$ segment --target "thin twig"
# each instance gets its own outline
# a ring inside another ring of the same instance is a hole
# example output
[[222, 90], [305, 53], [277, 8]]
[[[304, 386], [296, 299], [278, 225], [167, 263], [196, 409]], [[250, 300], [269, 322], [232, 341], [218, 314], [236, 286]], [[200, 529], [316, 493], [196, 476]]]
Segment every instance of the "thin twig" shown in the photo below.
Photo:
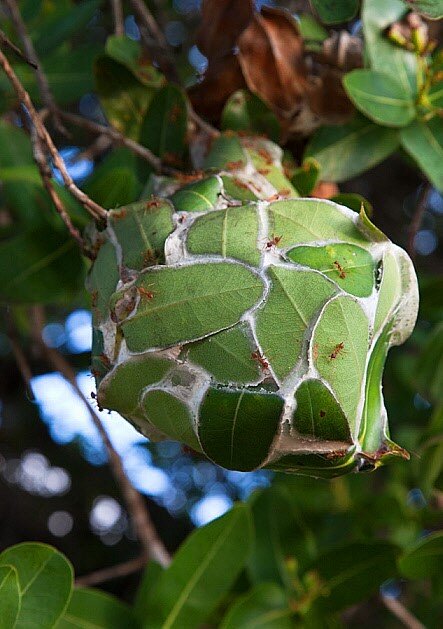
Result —
[[140, 21], [145, 25], [152, 36], [160, 46], [162, 48], [166, 51], [168, 48], [168, 43], [163, 33], [151, 12], [143, 0], [131, 0], [131, 4], [135, 13], [138, 15]]
[[86, 148], [82, 151], [75, 157], [74, 162], [78, 162], [85, 159], [93, 161], [104, 153], [114, 144], [112, 140], [109, 136], [101, 134], [92, 143], [91, 145]]
[[206, 132], [209, 137], [215, 138], [221, 136], [220, 131], [204, 120], [196, 113], [191, 104], [188, 100], [188, 115], [191, 120], [193, 120], [196, 125], [205, 132]]
[[410, 629], [426, 629], [425, 625], [424, 625], [396, 598], [386, 596], [382, 596], [381, 599], [386, 608], [402, 622], [404, 626]]
[[7, 333], [11, 347], [16, 363], [21, 375], [28, 393], [29, 398], [33, 400], [35, 399], [32, 388], [30, 383], [33, 375], [28, 361], [19, 341], [17, 329], [14, 321], [9, 311], [7, 311], [6, 316]]
[[64, 161], [55, 146], [47, 130], [33, 104], [28, 93], [23, 86], [2, 51], [0, 49], [0, 64], [12, 85], [17, 96], [25, 107], [33, 123], [39, 138], [47, 148], [53, 161], [54, 165], [60, 172], [65, 186], [70, 192], [85, 208], [96, 221], [106, 221], [107, 215], [107, 211], [91, 199], [82, 191], [77, 187], [68, 172]]
[[41, 335], [42, 321], [41, 308], [39, 312], [34, 309], [34, 333], [39, 346], [50, 364], [69, 382], [86, 407], [93, 422], [103, 441], [109, 457], [109, 463], [113, 474], [120, 488], [133, 524], [134, 529], [147, 557], [152, 558], [163, 566], [169, 565], [171, 558], [163, 543], [159, 537], [148, 512], [144, 500], [141, 495], [133, 486], [127, 476], [120, 456], [113, 446], [100, 418], [78, 385], [75, 372], [63, 356], [56, 350], [47, 346], [44, 342]]
[[64, 120], [84, 129], [96, 134], [106, 135], [118, 144], [122, 144], [148, 162], [154, 169], [157, 173], [172, 174], [176, 174], [178, 170], [163, 165], [161, 159], [149, 150], [121, 133], [112, 127], [100, 124], [76, 114], [60, 111], [60, 115]]
[[416, 252], [415, 249], [415, 238], [420, 228], [425, 210], [426, 210], [428, 198], [432, 188], [431, 183], [426, 182], [422, 187], [414, 214], [411, 221], [408, 232], [408, 241], [407, 250], [412, 260], [414, 260]]
[[125, 34], [124, 23], [124, 15], [121, 0], [111, 0], [114, 22], [114, 32], [116, 36], [122, 36]]
[[94, 257], [87, 247], [83, 239], [79, 230], [74, 226], [63, 202], [53, 186], [52, 179], [52, 174], [45, 157], [41, 142], [36, 133], [35, 129], [31, 129], [31, 135], [34, 159], [39, 170], [43, 184], [51, 199], [55, 208], [68, 230], [70, 235], [78, 244], [83, 254], [91, 259]]
[[43, 70], [34, 46], [32, 41], [28, 34], [26, 26], [23, 20], [18, 6], [16, 0], [4, 0], [5, 3], [9, 10], [14, 27], [18, 34], [22, 42], [27, 57], [35, 69], [36, 73], [36, 77], [41, 97], [44, 104], [50, 111], [53, 118], [54, 124], [57, 129], [66, 136], [70, 136], [57, 115], [57, 107], [46, 76]]
[[95, 571], [89, 574], [76, 579], [76, 586], [94, 586], [111, 580], [129, 575], [139, 571], [145, 567], [147, 563], [146, 557], [143, 554], [142, 556], [114, 566]]
[[0, 30], [0, 46], [4, 46], [8, 48], [17, 55], [18, 59], [19, 58], [35, 69], [37, 69], [37, 65], [32, 61], [28, 58], [26, 56], [6, 35], [4, 31]]

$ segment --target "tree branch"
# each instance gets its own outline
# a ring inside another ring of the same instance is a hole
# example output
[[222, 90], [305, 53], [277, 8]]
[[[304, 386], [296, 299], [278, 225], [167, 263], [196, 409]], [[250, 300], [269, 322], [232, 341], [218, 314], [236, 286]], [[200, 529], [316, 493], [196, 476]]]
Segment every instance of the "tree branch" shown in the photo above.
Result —
[[412, 260], [414, 260], [416, 255], [414, 240], [420, 228], [425, 210], [426, 210], [428, 198], [432, 187], [430, 183], [426, 182], [421, 189], [417, 205], [410, 224], [408, 232], [408, 241], [407, 250]]
[[40, 313], [34, 310], [35, 336], [37, 342], [48, 362], [68, 381], [85, 405], [93, 422], [103, 441], [108, 454], [111, 470], [120, 488], [138, 538], [142, 545], [146, 556], [150, 557], [163, 566], [169, 565], [171, 558], [163, 543], [159, 537], [151, 519], [142, 496], [133, 486], [127, 476], [120, 456], [112, 444], [99, 416], [81, 390], [77, 382], [75, 372], [63, 356], [56, 350], [47, 346], [41, 336], [42, 322]]
[[26, 356], [19, 342], [17, 330], [15, 323], [10, 312], [6, 311], [6, 322], [7, 334], [16, 363], [23, 380], [30, 399], [35, 400], [30, 382], [32, 378], [32, 372]]
[[12, 68], [3, 52], [0, 49], [0, 64], [8, 78], [18, 98], [25, 107], [31, 119], [40, 140], [48, 150], [54, 163], [54, 165], [60, 172], [65, 186], [70, 192], [85, 208], [96, 221], [106, 221], [107, 217], [107, 211], [88, 197], [86, 194], [77, 187], [68, 172], [64, 161], [55, 146], [47, 130], [33, 104], [28, 93], [23, 86]]
[[427, 629], [424, 625], [396, 598], [385, 596], [381, 596], [381, 599], [386, 608], [403, 623], [403, 625], [409, 629]]
[[177, 174], [178, 170], [163, 165], [161, 159], [154, 154], [150, 150], [124, 135], [112, 127], [103, 125], [78, 115], [66, 112], [59, 111], [59, 115], [65, 120], [79, 127], [96, 134], [101, 134], [107, 136], [112, 139], [115, 143], [123, 145], [148, 162], [154, 169], [158, 173], [168, 174], [173, 175]]
[[114, 32], [116, 36], [122, 36], [125, 34], [124, 23], [124, 17], [122, 5], [121, 0], [111, 0], [114, 22]]
[[9, 10], [14, 27], [18, 34], [22, 42], [25, 52], [33, 67], [35, 68], [37, 81], [42, 100], [44, 104], [50, 111], [53, 118], [54, 124], [57, 129], [66, 136], [69, 135], [58, 117], [56, 104], [50, 88], [48, 80], [43, 70], [32, 41], [28, 34], [26, 26], [23, 20], [18, 6], [16, 0], [4, 0], [5, 3]]
[[29, 65], [35, 69], [37, 68], [37, 65], [25, 56], [23, 52], [12, 42], [9, 39], [4, 32], [0, 29], [0, 46], [4, 46], [9, 48], [13, 52], [22, 60]]
[[92, 586], [106, 582], [110, 580], [129, 575], [134, 573], [144, 568], [147, 563], [146, 556], [142, 554], [142, 556], [114, 566], [95, 571], [89, 574], [76, 579], [76, 586]]

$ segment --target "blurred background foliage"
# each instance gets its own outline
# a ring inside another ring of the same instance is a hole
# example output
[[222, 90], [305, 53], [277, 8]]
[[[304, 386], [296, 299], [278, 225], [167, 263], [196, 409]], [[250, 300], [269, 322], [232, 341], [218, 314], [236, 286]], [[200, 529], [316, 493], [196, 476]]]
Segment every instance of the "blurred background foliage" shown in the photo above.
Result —
[[[394, 439], [411, 452], [411, 462], [398, 462], [377, 472], [324, 481], [264, 472], [242, 473], [223, 470], [170, 442], [151, 444], [115, 413], [99, 413], [132, 483], [142, 493], [166, 547], [173, 553], [194, 527], [201, 527], [229, 510], [236, 500], [247, 501], [256, 535], [247, 554], [246, 514], [237, 506], [219, 521], [232, 527], [231, 545], [218, 560], [217, 570], [226, 575], [221, 598], [210, 602], [211, 579], [208, 575], [206, 617], [173, 626], [272, 627], [398, 627], [403, 623], [386, 605], [387, 598], [408, 608], [426, 627], [441, 627], [443, 584], [441, 569], [443, 509], [443, 297], [442, 260], [443, 214], [443, 73], [441, 22], [426, 19], [442, 17], [441, 2], [363, 1], [210, 2], [175, 0], [145, 2], [163, 32], [161, 43], [136, 11], [138, 2], [123, 1], [123, 33], [117, 32], [110, 3], [98, 0], [22, 0], [18, 4], [61, 116], [47, 115], [47, 126], [76, 183], [102, 207], [113, 208], [150, 195], [149, 180], [154, 168], [129, 148], [76, 122], [74, 115], [117, 130], [152, 151], [164, 164], [186, 171], [199, 167], [211, 137], [187, 107], [221, 130], [264, 134], [284, 146], [286, 171], [302, 194], [336, 199], [358, 210], [362, 198], [374, 221], [393, 241], [414, 253], [421, 294], [419, 320], [410, 341], [389, 353], [384, 380], [384, 393]], [[0, 74], [0, 297], [6, 314], [0, 325], [0, 547], [4, 548], [29, 539], [54, 545], [69, 558], [79, 576], [138, 556], [138, 544], [122, 499], [106, 466], [107, 453], [81, 402], [60, 375], [50, 370], [34, 346], [30, 309], [45, 307], [44, 342], [62, 353], [78, 371], [78, 384], [94, 405], [89, 363], [91, 321], [84, 283], [87, 265], [53, 209], [33, 160], [28, 115], [18, 102], [4, 74]], [[166, 610], [171, 586], [152, 564], [142, 580], [134, 614], [139, 619], [160, 600]], [[101, 587], [132, 604], [141, 578], [138, 572], [104, 583]], [[54, 186], [80, 230], [90, 221], [84, 209], [63, 187], [59, 171], [53, 168]], [[45, 107], [33, 68], [8, 53], [17, 74], [38, 107]], [[24, 349], [32, 372], [30, 387], [24, 385], [12, 351], [16, 342]], [[0, 4], [1, 29], [21, 48], [7, 1]], [[206, 526], [182, 560], [190, 568], [197, 547], [211, 548], [212, 530]], [[238, 557], [238, 571], [228, 568], [231, 556]], [[393, 109], [383, 105], [391, 97], [398, 103]], [[358, 97], [362, 90], [373, 95], [368, 101]], [[420, 13], [407, 13], [412, 4]], [[65, 135], [58, 120], [70, 130]]]

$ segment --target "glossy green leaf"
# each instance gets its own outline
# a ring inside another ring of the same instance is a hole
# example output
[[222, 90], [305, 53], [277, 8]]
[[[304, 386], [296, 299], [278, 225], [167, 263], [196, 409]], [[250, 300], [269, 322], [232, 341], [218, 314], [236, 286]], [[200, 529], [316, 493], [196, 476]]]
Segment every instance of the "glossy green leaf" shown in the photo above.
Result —
[[230, 207], [198, 217], [189, 230], [187, 241], [187, 247], [190, 254], [216, 254], [223, 257], [239, 259], [257, 266], [260, 260], [260, 252], [257, 247], [257, 242], [259, 231], [259, 220], [257, 208], [253, 205], [246, 207]]
[[111, 35], [107, 38], [105, 49], [107, 55], [130, 70], [139, 81], [144, 84], [151, 87], [160, 87], [164, 81], [164, 79], [160, 72], [156, 69], [148, 59], [144, 58], [142, 48], [140, 42], [134, 40], [125, 35], [119, 36]]
[[361, 307], [354, 299], [344, 296], [339, 296], [328, 303], [324, 309], [320, 318], [316, 325], [311, 343], [311, 349], [315, 365], [320, 374], [330, 385], [346, 415], [353, 435], [358, 424], [357, 410], [362, 396], [362, 387], [365, 370], [369, 339], [368, 321], [364, 312]]
[[86, 588], [77, 588], [73, 592], [68, 608], [57, 624], [57, 629], [120, 629], [123, 627], [130, 629], [134, 629], [138, 626], [134, 618], [130, 606], [120, 600], [109, 594], [98, 590]]
[[304, 157], [313, 157], [320, 165], [323, 180], [340, 182], [349, 179], [374, 166], [385, 159], [399, 147], [398, 130], [377, 126], [364, 117], [357, 116], [352, 122], [343, 125], [325, 126], [315, 132], [308, 145]]
[[170, 202], [164, 199], [152, 198], [151, 200], [135, 203], [111, 212], [111, 224], [122, 251], [122, 262], [128, 268], [141, 270], [146, 267], [161, 263], [165, 260], [163, 254], [165, 240], [173, 230], [173, 223], [172, 218], [173, 208]]
[[348, 423], [342, 410], [329, 389], [323, 385], [321, 381], [310, 379], [302, 382], [295, 395], [297, 404], [292, 420], [292, 424], [298, 433], [307, 438], [334, 441], [352, 442]]
[[[209, 263], [205, 264], [195, 264], [173, 268], [159, 268], [145, 271], [136, 282], [134, 286], [150, 291], [154, 295], [151, 299], [141, 296], [136, 312], [121, 324], [128, 347], [131, 351], [139, 352], [152, 347], [164, 347], [188, 340], [198, 339], [210, 333], [227, 328], [237, 323], [245, 311], [253, 306], [261, 297], [263, 290], [263, 283], [261, 279], [242, 265], [230, 263]], [[124, 299], [124, 293], [120, 292], [114, 296], [114, 304], [120, 299]]]
[[150, 592], [145, 624], [146, 629], [198, 629], [216, 608], [243, 568], [250, 551], [253, 532], [249, 512], [245, 505], [239, 504], [222, 517], [195, 531], [190, 535], [175, 555], [171, 566], [160, 575]]
[[360, 601], [376, 591], [385, 580], [395, 575], [397, 570], [395, 562], [398, 551], [394, 545], [385, 542], [367, 541], [365, 543], [355, 542], [322, 554], [309, 569], [318, 575], [321, 583], [321, 593], [317, 603], [323, 610], [334, 611], [346, 608]]
[[103, 382], [100, 388], [98, 396], [99, 402], [103, 407], [110, 408], [124, 414], [130, 415], [136, 413], [139, 404], [145, 387], [160, 381], [171, 367], [172, 363], [164, 359], [149, 355], [133, 357], [115, 368]]
[[357, 13], [359, 5], [359, 0], [342, 0], [338, 2], [335, 0], [311, 0], [312, 5], [322, 21], [327, 24], [335, 24], [345, 22], [351, 20]]
[[83, 261], [75, 241], [68, 237], [66, 233], [49, 229], [42, 229], [23, 233], [0, 244], [0, 300], [15, 303], [52, 303], [67, 302], [82, 290], [84, 279], [84, 270]]
[[313, 157], [309, 157], [304, 160], [302, 165], [296, 169], [291, 179], [294, 186], [302, 197], [309, 196], [315, 187], [320, 173], [320, 165]]
[[339, 244], [334, 244], [321, 247], [298, 247], [288, 252], [289, 259], [299, 264], [313, 268], [318, 270], [335, 282], [345, 291], [359, 297], [368, 297], [372, 292], [374, 285], [375, 262], [369, 252], [355, 245]]
[[100, 56], [95, 62], [94, 69], [96, 89], [101, 104], [108, 120], [112, 126], [125, 135], [133, 139], [139, 139], [141, 126], [153, 94], [152, 90], [140, 83], [126, 67], [106, 56]]
[[405, 0], [408, 5], [410, 6], [411, 10], [415, 11], [428, 18], [435, 20], [443, 18], [443, 0]]
[[21, 595], [19, 585], [17, 572], [14, 566], [10, 565], [2, 565], [0, 568], [0, 629], [14, 629], [20, 609], [21, 601]]
[[150, 560], [144, 570], [136, 592], [133, 607], [133, 613], [140, 626], [142, 626], [149, 613], [149, 593], [151, 589], [158, 580], [164, 569], [161, 565], [152, 560]]
[[170, 83], [158, 91], [155, 95], [144, 118], [140, 136], [140, 142], [165, 161], [175, 166], [181, 166], [185, 147], [185, 138], [187, 126], [187, 106], [186, 97], [182, 90]]
[[438, 190], [443, 191], [443, 170], [441, 166], [443, 158], [443, 120], [436, 116], [428, 122], [415, 121], [409, 126], [401, 131], [400, 135], [402, 146], [411, 156]]
[[170, 438], [185, 443], [195, 450], [200, 451], [201, 448], [195, 433], [193, 419], [187, 406], [176, 397], [162, 390], [150, 390], [145, 393], [142, 400], [142, 406], [149, 421], [159, 430]]
[[276, 585], [271, 583], [268, 584], [264, 583], [255, 587], [243, 596], [237, 599], [229, 609], [220, 626], [220, 629], [290, 629], [294, 627], [291, 617], [293, 613], [289, 607], [287, 597], [284, 591]]
[[91, 270], [87, 279], [87, 284], [92, 296], [92, 307], [93, 315], [99, 320], [103, 320], [107, 318], [110, 299], [112, 295], [115, 291], [119, 280], [119, 273], [117, 263], [117, 258], [114, 246], [109, 242], [105, 242], [100, 248]]
[[239, 383], [253, 383], [259, 379], [260, 373], [258, 363], [251, 358], [254, 348], [245, 325], [241, 325], [210, 336], [190, 346], [188, 356], [189, 360], [205, 368], [222, 384]]
[[366, 238], [359, 232], [351, 218], [342, 213], [337, 206], [328, 201], [313, 199], [299, 199], [301, 200], [280, 201], [272, 203], [268, 206], [269, 220], [269, 231], [282, 239], [278, 246], [283, 247], [295, 246], [299, 243], [305, 243], [317, 241], [338, 240], [363, 245], [367, 244]]
[[266, 459], [275, 436], [277, 432], [283, 407], [283, 400], [279, 396], [252, 390], [243, 390], [239, 392], [226, 389], [209, 388], [201, 406], [198, 425], [199, 440], [206, 455], [217, 464], [229, 469], [241, 471], [249, 471], [255, 469]]
[[79, 4], [73, 4], [67, 12], [59, 16], [56, 11], [53, 18], [46, 19], [42, 28], [37, 30], [34, 34], [35, 41], [34, 45], [38, 54], [46, 55], [49, 52], [59, 46], [64, 42], [77, 33], [82, 31], [95, 14], [100, 4], [100, 0], [86, 0]]
[[15, 626], [16, 629], [29, 629], [29, 627], [37, 627], [41, 629], [52, 629], [64, 612], [70, 600], [73, 582], [73, 570], [71, 565], [61, 553], [48, 545], [37, 543], [23, 543], [11, 547], [2, 552], [0, 556], [0, 566], [12, 565], [17, 573], [21, 598], [21, 606]]
[[328, 281], [318, 273], [287, 267], [272, 266], [267, 270], [271, 284], [271, 289], [265, 304], [257, 313], [256, 328], [257, 338], [264, 356], [279, 379], [286, 378], [295, 367], [302, 353], [304, 335], [313, 318], [318, 312], [327, 299], [333, 295], [336, 290], [333, 283]]
[[389, 40], [386, 34], [386, 30], [390, 25], [403, 17], [407, 10], [406, 4], [401, 0], [363, 0], [361, 13], [365, 43], [370, 65], [373, 70], [389, 74], [395, 82], [400, 82], [405, 93], [409, 92], [412, 97], [416, 96], [418, 88], [418, 61], [415, 53], [400, 47]]
[[356, 69], [346, 74], [343, 80], [344, 87], [349, 97], [359, 110], [374, 121], [382, 125], [397, 127], [403, 127], [409, 124], [414, 118], [416, 114], [413, 102], [409, 90], [405, 90], [404, 86], [390, 75], [383, 72], [363, 69]]
[[440, 573], [443, 556], [443, 532], [440, 531], [427, 536], [412, 547], [408, 549], [399, 557], [398, 564], [401, 575], [411, 579], [428, 579]]
[[221, 128], [224, 130], [243, 131], [252, 135], [259, 134], [263, 134], [275, 141], [278, 141], [280, 134], [280, 125], [275, 115], [259, 97], [244, 90], [239, 90], [230, 96], [225, 105], [222, 113], [221, 122]]
[[302, 36], [305, 41], [310, 41], [321, 42], [328, 38], [328, 33], [326, 29], [317, 22], [313, 16], [309, 13], [302, 13], [298, 14], [299, 28]]
[[220, 179], [214, 176], [191, 183], [181, 188], [172, 195], [171, 199], [176, 211], [192, 212], [205, 211], [209, 209], [213, 209], [217, 201], [222, 188]]

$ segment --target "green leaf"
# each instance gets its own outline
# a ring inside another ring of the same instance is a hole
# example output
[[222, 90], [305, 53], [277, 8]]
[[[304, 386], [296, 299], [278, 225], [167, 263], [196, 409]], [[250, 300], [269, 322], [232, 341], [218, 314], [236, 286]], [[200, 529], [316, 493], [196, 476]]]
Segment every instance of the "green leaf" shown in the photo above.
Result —
[[15, 628], [20, 629], [27, 629], [32, 626], [41, 629], [52, 629], [64, 612], [70, 600], [73, 582], [73, 570], [71, 565], [63, 555], [53, 548], [44, 544], [36, 543], [23, 543], [6, 549], [0, 556], [0, 566], [12, 565], [17, 573], [21, 598], [21, 605]]
[[333, 295], [336, 290], [334, 284], [317, 273], [289, 267], [271, 266], [268, 270], [268, 274], [271, 284], [269, 294], [265, 304], [257, 313], [256, 328], [257, 338], [264, 356], [279, 379], [283, 379], [288, 376], [295, 367], [301, 355], [305, 334], [314, 316], [329, 297]]
[[91, 269], [87, 279], [87, 286], [92, 295], [92, 309], [94, 317], [99, 321], [107, 319], [110, 299], [112, 295], [115, 291], [119, 280], [119, 273], [116, 254], [114, 246], [109, 242], [105, 242], [100, 248]]
[[409, 91], [405, 90], [404, 86], [390, 75], [383, 72], [361, 69], [357, 69], [345, 74], [343, 84], [348, 95], [358, 109], [374, 121], [382, 125], [397, 127], [407, 126], [414, 118], [416, 114], [414, 104]]
[[359, 0], [342, 0], [338, 2], [335, 0], [311, 0], [311, 3], [314, 9], [318, 14], [323, 23], [330, 24], [335, 24], [345, 22], [351, 20], [357, 13], [359, 5]]
[[320, 164], [313, 158], [309, 157], [305, 159], [300, 167], [296, 169], [291, 179], [292, 183], [302, 197], [306, 197], [310, 195], [315, 187], [320, 173]]
[[365, 599], [379, 588], [383, 581], [395, 575], [397, 571], [395, 562], [398, 552], [397, 547], [389, 543], [373, 541], [368, 541], [364, 543], [356, 542], [348, 544], [320, 555], [309, 571], [317, 574], [321, 584], [320, 596], [315, 603], [324, 611], [336, 611], [350, 606]]
[[248, 326], [240, 324], [234, 327], [204, 339], [189, 346], [188, 359], [192, 362], [200, 365], [211, 373], [220, 384], [241, 383], [247, 384], [257, 382], [261, 373], [257, 362], [251, 359], [254, 347]]
[[48, 52], [52, 51], [78, 32], [82, 31], [94, 15], [101, 3], [100, 0], [86, 0], [78, 4], [71, 4], [71, 8], [64, 15], [55, 14], [53, 18], [46, 19], [42, 27], [35, 32], [33, 37], [36, 50], [39, 55], [46, 56]]
[[115, 61], [121, 64], [131, 71], [140, 82], [148, 86], [157, 88], [161, 86], [164, 81], [162, 74], [155, 68], [148, 59], [144, 59], [141, 44], [125, 35], [121, 36], [111, 35], [106, 40], [105, 50], [107, 55]]
[[57, 624], [57, 629], [120, 629], [123, 627], [130, 629], [135, 629], [138, 625], [135, 620], [130, 606], [117, 599], [109, 594], [94, 589], [84, 588], [77, 588], [73, 592], [68, 608]]
[[412, 10], [421, 14], [430, 19], [436, 20], [443, 18], [443, 0], [405, 0]]
[[420, 391], [423, 393], [424, 397], [429, 399], [438, 404], [441, 399], [441, 395], [443, 390], [443, 321], [439, 325], [435, 326], [421, 350], [421, 355], [416, 367], [416, 381]]
[[386, 28], [403, 17], [407, 10], [405, 3], [401, 0], [364, 0], [362, 10], [363, 33], [370, 65], [373, 70], [389, 74], [395, 81], [401, 83], [404, 93], [409, 93], [413, 98], [417, 95], [418, 87], [418, 63], [416, 54], [400, 47], [389, 40], [386, 35]]
[[290, 629], [294, 627], [292, 619], [292, 612], [288, 605], [287, 597], [284, 591], [276, 585], [271, 583], [263, 583], [255, 587], [243, 596], [237, 599], [229, 609], [220, 626], [220, 629]]
[[136, 162], [134, 154], [125, 148], [119, 148], [111, 153], [95, 168], [93, 173], [84, 184], [83, 189], [95, 202], [108, 209], [117, 207], [133, 201], [139, 195], [140, 189], [135, 170]]
[[144, 571], [137, 589], [133, 607], [134, 615], [141, 626], [149, 613], [149, 593], [151, 589], [157, 582], [164, 569], [161, 565], [151, 560], [147, 565]]
[[328, 34], [327, 30], [322, 27], [315, 19], [311, 14], [307, 13], [298, 14], [299, 27], [303, 40], [308, 41], [321, 42], [328, 38]]
[[345, 214], [345, 210], [341, 210], [335, 205], [328, 201], [316, 199], [298, 199], [287, 201], [278, 201], [270, 204], [268, 208], [269, 220], [269, 238], [273, 234], [281, 238], [278, 247], [294, 247], [298, 243], [306, 243], [331, 239], [363, 245], [367, 244], [367, 240], [357, 228], [351, 218]]
[[213, 209], [217, 201], [222, 189], [221, 182], [219, 177], [214, 176], [193, 182], [181, 188], [171, 196], [171, 201], [177, 211], [192, 212], [205, 211], [209, 209]]
[[428, 122], [416, 121], [406, 128], [401, 130], [400, 137], [403, 148], [410, 154], [433, 184], [438, 190], [443, 191], [443, 170], [442, 166], [443, 154], [443, 120], [437, 116]]
[[230, 207], [213, 212], [197, 218], [190, 228], [188, 233], [187, 244], [188, 251], [192, 254], [215, 254], [225, 257], [238, 259], [258, 266], [260, 259], [260, 253], [256, 246], [259, 232], [259, 222], [258, 211], [255, 205], [245, 207]]
[[[252, 307], [261, 297], [263, 290], [263, 283], [260, 278], [245, 267], [239, 264], [221, 262], [217, 263], [195, 264], [173, 268], [159, 267], [155, 269], [148, 269], [136, 280], [135, 285], [153, 293], [152, 299], [141, 298], [136, 312], [121, 324], [129, 350], [139, 352], [151, 347], [164, 347], [188, 340], [196, 340], [206, 335], [229, 327], [238, 322], [244, 311]], [[114, 303], [124, 297], [124, 291], [114, 295]]]
[[183, 91], [172, 84], [169, 84], [157, 92], [151, 102], [143, 122], [140, 135], [140, 142], [165, 161], [175, 166], [181, 166], [186, 145], [185, 138], [187, 127], [187, 104], [186, 97]]
[[360, 212], [362, 205], [367, 216], [371, 217], [373, 213], [373, 207], [371, 203], [361, 195], [356, 193], [340, 193], [330, 198], [330, 200], [340, 205], [343, 205], [349, 208], [358, 213]]
[[213, 168], [218, 169], [225, 169], [229, 163], [235, 163], [240, 165], [246, 165], [247, 161], [247, 156], [241, 145], [239, 138], [231, 135], [220, 135], [212, 144], [209, 153], [205, 159], [204, 168], [207, 169]]
[[144, 394], [142, 401], [142, 406], [150, 423], [169, 438], [186, 444], [196, 451], [201, 451], [201, 447], [195, 433], [194, 422], [189, 409], [181, 400], [167, 392], [162, 390], [151, 389]]
[[337, 284], [345, 291], [358, 297], [367, 297], [371, 295], [374, 285], [375, 262], [370, 253], [362, 248], [352, 245], [338, 243], [321, 247], [301, 246], [291, 250], [287, 254], [290, 260], [302, 265], [319, 270]]
[[160, 575], [150, 592], [145, 624], [146, 629], [198, 629], [209, 617], [229, 590], [242, 569], [249, 554], [253, 535], [249, 511], [245, 505], [239, 504], [224, 516], [193, 532], [176, 553], [171, 566]]
[[21, 605], [21, 594], [19, 588], [18, 576], [15, 567], [11, 565], [2, 565], [0, 568], [0, 629], [14, 629]]
[[398, 564], [401, 575], [411, 579], [423, 579], [430, 578], [440, 573], [441, 569], [443, 554], [443, 532], [439, 531], [426, 537], [407, 550], [399, 557]]
[[122, 251], [122, 261], [125, 266], [132, 269], [141, 269], [164, 261], [164, 246], [166, 238], [173, 230], [173, 223], [172, 218], [173, 208], [170, 202], [164, 199], [152, 198], [151, 200], [134, 203], [111, 213], [111, 224]]
[[96, 90], [105, 113], [111, 125], [125, 135], [133, 139], [139, 139], [141, 126], [153, 94], [153, 90], [141, 84], [127, 68], [106, 56], [101, 56], [95, 61], [94, 68]]
[[40, 229], [23, 233], [0, 244], [0, 300], [15, 303], [46, 303], [67, 302], [82, 289], [84, 280], [84, 264], [76, 243], [63, 232], [47, 229]]
[[305, 157], [313, 157], [320, 165], [322, 177], [325, 181], [334, 181], [339, 182], [347, 180], [373, 167], [385, 159], [398, 148], [399, 144], [398, 132], [394, 129], [379, 127], [360, 115], [348, 124], [322, 127], [312, 136], [305, 153]]
[[292, 422], [298, 433], [309, 439], [340, 441], [352, 443], [348, 422], [341, 408], [328, 388], [319, 380], [308, 379], [302, 382], [295, 394], [297, 405], [293, 415]]
[[221, 129], [226, 130], [241, 131], [246, 132], [252, 135], [259, 134], [263, 134], [277, 142], [280, 136], [280, 124], [275, 115], [259, 97], [245, 90], [239, 90], [230, 96], [225, 105], [222, 113], [221, 122]]
[[353, 435], [358, 425], [358, 409], [363, 393], [362, 389], [369, 343], [368, 320], [360, 305], [353, 298], [345, 296], [338, 296], [327, 303], [314, 329], [314, 333], [311, 342], [311, 350], [315, 365], [319, 373], [330, 385], [346, 415]]
[[243, 389], [240, 393], [229, 389], [209, 388], [201, 406], [198, 425], [198, 433], [200, 442], [205, 453], [210, 459], [227, 469], [242, 471], [250, 471], [260, 466], [268, 455], [273, 441], [277, 433], [283, 407], [283, 399], [276, 395], [258, 392]]

